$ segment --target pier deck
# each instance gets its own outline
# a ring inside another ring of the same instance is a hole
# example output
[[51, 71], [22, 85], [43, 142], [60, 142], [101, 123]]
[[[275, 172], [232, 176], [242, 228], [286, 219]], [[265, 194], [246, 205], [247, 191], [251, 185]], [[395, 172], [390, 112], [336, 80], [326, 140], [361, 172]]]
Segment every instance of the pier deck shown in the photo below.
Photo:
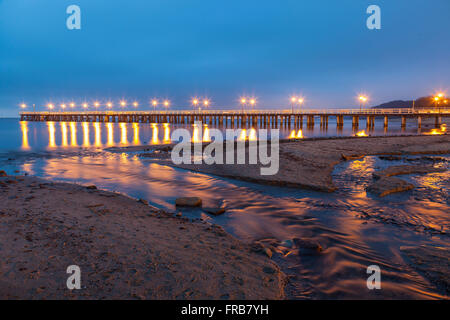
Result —
[[314, 126], [316, 120], [323, 126], [327, 126], [330, 117], [335, 120], [338, 127], [344, 126], [344, 118], [352, 118], [352, 126], [358, 126], [360, 118], [365, 119], [367, 127], [372, 127], [376, 118], [383, 118], [385, 128], [391, 118], [401, 118], [401, 126], [406, 126], [407, 119], [413, 119], [420, 128], [423, 118], [434, 118], [436, 126], [441, 125], [443, 117], [450, 117], [450, 109], [402, 109], [358, 109], [288, 110], [178, 110], [156, 111], [89, 111], [21, 112], [20, 117], [21, 121], [53, 121], [76, 122], [114, 122], [137, 123], [158, 123], [191, 124], [197, 121], [207, 124], [243, 127], [249, 125], [265, 127], [281, 127], [286, 126], [302, 127], [306, 118], [306, 126]]

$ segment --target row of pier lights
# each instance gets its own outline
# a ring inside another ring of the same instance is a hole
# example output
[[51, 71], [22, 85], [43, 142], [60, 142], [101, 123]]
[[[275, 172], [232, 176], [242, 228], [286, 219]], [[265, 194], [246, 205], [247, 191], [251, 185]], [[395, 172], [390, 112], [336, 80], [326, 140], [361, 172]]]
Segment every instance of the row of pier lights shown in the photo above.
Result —
[[[94, 101], [95, 112], [80, 112], [71, 110], [77, 106], [74, 102], [60, 104], [60, 112], [52, 112], [56, 107], [52, 102], [47, 105], [50, 112], [21, 112], [21, 121], [56, 121], [79, 122], [112, 122], [163, 123], [186, 124], [198, 121], [205, 123], [226, 126], [235, 126], [286, 127], [302, 127], [304, 116], [308, 127], [314, 127], [315, 118], [320, 116], [320, 127], [327, 127], [329, 117], [335, 117], [337, 127], [342, 127], [344, 123], [344, 117], [353, 117], [352, 126], [358, 128], [360, 117], [366, 118], [368, 129], [374, 128], [375, 117], [384, 117], [384, 128], [388, 126], [389, 117], [401, 117], [401, 126], [405, 128], [407, 117], [416, 119], [420, 129], [423, 117], [435, 117], [435, 123], [436, 127], [441, 125], [442, 117], [450, 114], [450, 109], [446, 108], [441, 112], [441, 105], [449, 105], [444, 93], [439, 93], [433, 96], [434, 108], [430, 109], [376, 109], [365, 109], [366, 104], [369, 99], [366, 95], [357, 96], [360, 103], [359, 110], [355, 109], [329, 110], [307, 110], [302, 108], [305, 98], [301, 96], [294, 96], [290, 98], [292, 112], [285, 110], [254, 110], [258, 100], [253, 97], [241, 97], [239, 101], [242, 107], [242, 111], [234, 110], [210, 110], [211, 100], [207, 98], [192, 98], [191, 103], [193, 110], [189, 111], [169, 110], [171, 102], [167, 99], [159, 100], [154, 98], [150, 101], [154, 112], [131, 111], [109, 111], [98, 110], [99, 107], [104, 105], [110, 110], [113, 106], [113, 102], [108, 102], [102, 105], [99, 101]], [[126, 100], [120, 100], [119, 105], [124, 108], [129, 105]], [[80, 105], [86, 111], [88, 111], [89, 106], [86, 102]], [[139, 103], [135, 101], [130, 104], [135, 108], [139, 107]], [[165, 110], [155, 109], [162, 104]], [[21, 104], [22, 109], [28, 108], [25, 104]]]
[[[97, 110], [102, 106], [108, 109], [112, 109], [114, 106], [113, 102], [109, 101], [103, 104], [98, 101], [94, 101], [91, 105], [86, 102], [77, 105], [75, 102], [57, 104], [49, 103], [46, 106], [49, 111], [52, 111], [59, 108], [60, 111], [64, 111], [68, 109], [73, 109], [76, 107], [80, 107], [84, 110], [88, 110], [92, 106]], [[211, 100], [207, 98], [200, 99], [200, 98], [195, 97], [191, 99], [191, 105], [194, 110], [202, 111], [202, 108], [208, 108], [211, 104]], [[253, 111], [257, 103], [257, 99], [254, 97], [241, 97], [239, 101], [243, 112], [247, 108]], [[448, 106], [448, 101], [445, 97], [444, 93], [440, 92], [435, 94], [433, 98], [435, 109], [439, 109], [443, 105]], [[171, 104], [171, 101], [167, 99], [151, 99], [150, 104], [155, 112], [156, 108], [162, 106], [167, 111]], [[290, 100], [291, 109], [293, 113], [296, 106], [301, 107], [305, 101], [305, 97], [292, 96]], [[359, 107], [360, 111], [365, 108], [369, 98], [365, 95], [359, 95], [357, 98], [359, 102]], [[134, 100], [131, 104], [125, 100], [120, 100], [119, 104], [121, 108], [125, 108], [131, 105], [135, 108], [139, 108], [139, 102]], [[20, 104], [21, 109], [26, 109], [28, 106], [24, 102]], [[35, 111], [36, 107], [33, 103], [33, 111]], [[413, 104], [413, 110], [414, 108], [414, 102]]]

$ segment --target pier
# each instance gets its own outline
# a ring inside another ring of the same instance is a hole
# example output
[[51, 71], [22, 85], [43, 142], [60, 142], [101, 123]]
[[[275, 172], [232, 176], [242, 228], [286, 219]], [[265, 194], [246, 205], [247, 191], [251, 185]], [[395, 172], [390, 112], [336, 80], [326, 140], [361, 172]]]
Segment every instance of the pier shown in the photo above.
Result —
[[429, 118], [434, 119], [435, 126], [441, 126], [443, 117], [450, 117], [450, 109], [412, 109], [403, 108], [399, 109], [347, 109], [301, 110], [180, 110], [154, 111], [72, 111], [50, 112], [20, 112], [20, 121], [84, 122], [139, 123], [157, 123], [192, 124], [197, 121], [207, 124], [228, 127], [242, 127], [253, 126], [278, 128], [279, 127], [314, 127], [317, 122], [322, 127], [327, 127], [329, 121], [335, 121], [337, 127], [343, 127], [345, 118], [352, 119], [352, 127], [357, 128], [361, 121], [365, 121], [367, 128], [373, 128], [376, 118], [383, 119], [384, 128], [387, 128], [391, 119], [400, 118], [402, 127], [406, 126], [407, 121], [414, 121], [420, 129], [423, 119]]

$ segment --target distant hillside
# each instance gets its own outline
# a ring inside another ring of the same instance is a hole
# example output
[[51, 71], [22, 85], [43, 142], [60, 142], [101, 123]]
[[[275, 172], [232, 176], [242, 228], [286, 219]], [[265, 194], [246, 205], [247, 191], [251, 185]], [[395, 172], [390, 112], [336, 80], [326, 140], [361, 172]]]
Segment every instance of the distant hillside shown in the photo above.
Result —
[[[413, 100], [395, 100], [372, 107], [373, 108], [412, 108], [413, 104]], [[415, 102], [415, 108], [433, 108], [435, 107], [435, 103], [433, 99], [434, 98], [430, 96], [428, 97], [424, 97], [418, 98]], [[445, 104], [441, 100], [441, 107], [445, 107], [445, 108], [449, 107], [449, 103]], [[443, 100], [445, 99], [449, 99], [447, 98], [443, 98]]]

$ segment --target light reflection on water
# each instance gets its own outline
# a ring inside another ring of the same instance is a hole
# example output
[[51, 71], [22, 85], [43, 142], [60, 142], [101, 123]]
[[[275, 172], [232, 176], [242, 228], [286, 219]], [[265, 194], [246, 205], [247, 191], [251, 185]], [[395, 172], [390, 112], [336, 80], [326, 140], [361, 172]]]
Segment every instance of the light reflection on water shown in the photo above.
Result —
[[[265, 186], [214, 177], [161, 165], [128, 154], [90, 153], [59, 158], [36, 158], [17, 162], [17, 169], [54, 180], [93, 184], [101, 188], [125, 193], [134, 197], [147, 199], [153, 205], [175, 212], [174, 201], [179, 196], [198, 196], [202, 198], [205, 206], [216, 206], [224, 200], [228, 211], [220, 217], [211, 217], [199, 209], [183, 210], [184, 215], [193, 218], [200, 218], [223, 225], [225, 229], [244, 241], [272, 238], [282, 241], [286, 239], [301, 238], [319, 242], [325, 250], [320, 256], [304, 256], [293, 253], [284, 258], [276, 256], [275, 261], [280, 264], [285, 272], [294, 276], [288, 288], [289, 297], [306, 298], [429, 298], [435, 296], [433, 287], [406, 264], [399, 250], [400, 246], [430, 244], [448, 247], [447, 236], [430, 236], [419, 228], [432, 226], [449, 228], [448, 207], [444, 198], [433, 198], [433, 189], [426, 187], [436, 176], [432, 174], [414, 178], [418, 184], [417, 192], [400, 194], [381, 199], [366, 194], [364, 188], [374, 170], [387, 166], [375, 157], [367, 157], [364, 161], [357, 160], [339, 165], [333, 177], [340, 189], [335, 195], [294, 189]], [[383, 272], [382, 292], [367, 291], [365, 269], [372, 264], [378, 264]], [[397, 225], [383, 223], [378, 217], [396, 218]], [[448, 177], [440, 181], [441, 187], [449, 189]], [[363, 212], [375, 219], [359, 219]], [[423, 194], [421, 198], [417, 198], [417, 193]], [[363, 178], [358, 182], [358, 175]]]
[[[286, 239], [301, 238], [319, 242], [325, 250], [318, 256], [290, 254], [285, 258], [275, 254], [275, 261], [280, 264], [285, 272], [293, 276], [287, 290], [290, 297], [305, 298], [422, 298], [436, 297], [435, 289], [421, 276], [409, 267], [400, 251], [400, 246], [414, 246], [418, 244], [426, 244], [448, 247], [448, 235], [429, 235], [427, 228], [449, 231], [448, 206], [449, 173], [430, 174], [403, 178], [418, 186], [412, 191], [380, 199], [364, 192], [374, 171], [402, 162], [386, 162], [374, 156], [337, 165], [334, 175], [334, 180], [339, 189], [335, 194], [329, 194], [286, 188], [270, 187], [220, 178], [161, 165], [129, 155], [100, 152], [99, 147], [139, 142], [148, 144], [164, 142], [173, 126], [154, 125], [70, 123], [70, 147], [89, 146], [89, 149], [67, 148], [65, 140], [69, 141], [67, 124], [50, 123], [44, 124], [21, 123], [19, 127], [22, 134], [19, 140], [10, 139], [20, 148], [42, 149], [42, 155], [55, 154], [55, 148], [65, 147], [59, 157], [41, 157], [25, 152], [7, 153], [5, 158], [0, 156], [0, 167], [10, 172], [16, 169], [54, 180], [93, 184], [105, 189], [125, 193], [136, 198], [145, 198], [153, 205], [175, 212], [174, 203], [176, 198], [182, 196], [198, 196], [202, 198], [205, 206], [215, 206], [225, 200], [227, 212], [220, 217], [212, 217], [199, 209], [183, 210], [184, 215], [193, 218], [201, 218], [222, 225], [238, 238], [248, 242], [259, 239], [272, 238], [282, 241]], [[366, 267], [373, 264], [379, 265], [382, 270], [382, 290], [378, 292], [366, 290]], [[251, 128], [245, 131], [245, 138], [252, 136]], [[204, 138], [209, 127], [204, 127], [202, 134]], [[8, 148], [12, 149], [8, 140], [3, 139]], [[386, 219], [391, 219], [396, 223], [386, 223]], [[8, 162], [7, 157], [17, 159]]]
[[[201, 129], [194, 125], [152, 124], [130, 123], [91, 123], [87, 122], [81, 123], [69, 122], [70, 133], [66, 122], [19, 122], [14, 119], [0, 119], [0, 125], [6, 124], [4, 144], [0, 146], [0, 150], [14, 151], [19, 149], [26, 150], [37, 150], [74, 147], [92, 147], [97, 148], [107, 146], [124, 146], [144, 144], [150, 144], [171, 143], [170, 136], [172, 131], [178, 128], [183, 127], [191, 131], [193, 142], [206, 141], [211, 141], [210, 126], [204, 124]], [[358, 129], [352, 129], [351, 124], [346, 123], [343, 130], [330, 126], [326, 129], [317, 126], [313, 128], [280, 128], [280, 139], [300, 139], [306, 137], [337, 136], [350, 136], [358, 134]], [[422, 129], [417, 129], [413, 123], [404, 129], [396, 127], [394, 120], [388, 132], [379, 127], [366, 133], [375, 135], [394, 134], [441, 134], [446, 132], [446, 125], [436, 128], [427, 127], [425, 124]], [[256, 140], [258, 136], [258, 128], [242, 128], [238, 140]]]

